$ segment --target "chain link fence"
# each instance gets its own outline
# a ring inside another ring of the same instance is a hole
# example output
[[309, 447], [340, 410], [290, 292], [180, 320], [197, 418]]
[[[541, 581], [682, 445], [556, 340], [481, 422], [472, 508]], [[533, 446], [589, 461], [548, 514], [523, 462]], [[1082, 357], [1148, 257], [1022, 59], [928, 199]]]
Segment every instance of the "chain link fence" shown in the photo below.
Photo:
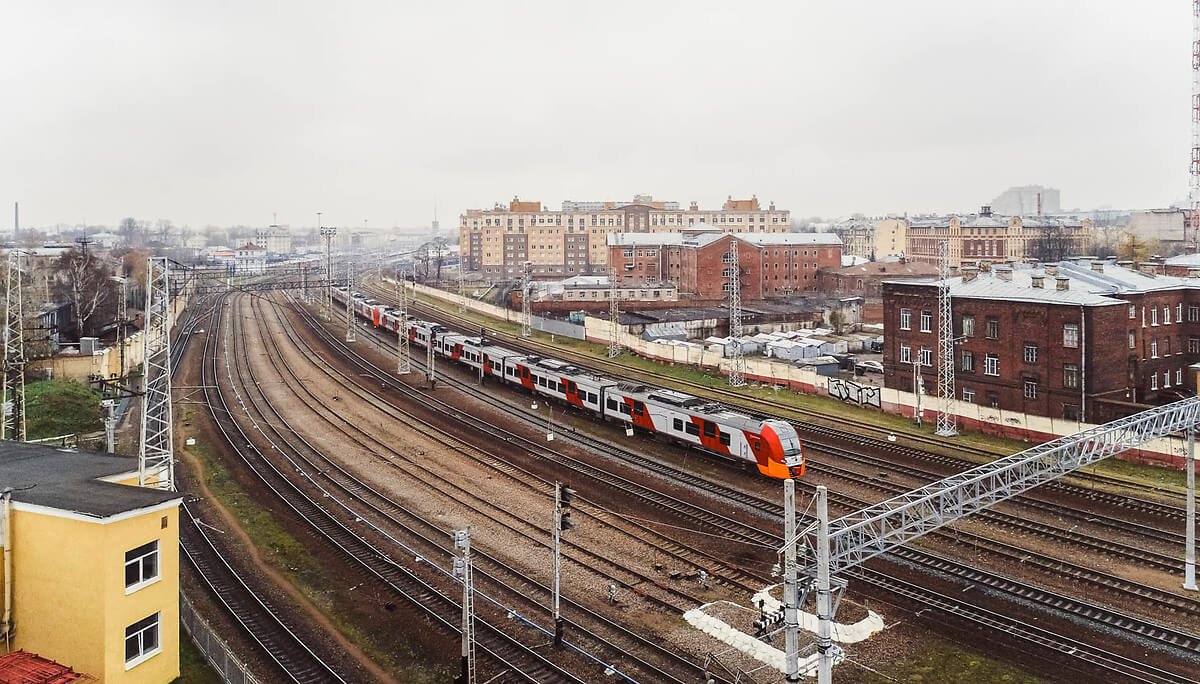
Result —
[[180, 596], [180, 616], [182, 626], [204, 658], [227, 684], [260, 684], [245, 665], [238, 660], [228, 645], [218, 637], [210, 626], [195, 610], [188, 598], [181, 591]]

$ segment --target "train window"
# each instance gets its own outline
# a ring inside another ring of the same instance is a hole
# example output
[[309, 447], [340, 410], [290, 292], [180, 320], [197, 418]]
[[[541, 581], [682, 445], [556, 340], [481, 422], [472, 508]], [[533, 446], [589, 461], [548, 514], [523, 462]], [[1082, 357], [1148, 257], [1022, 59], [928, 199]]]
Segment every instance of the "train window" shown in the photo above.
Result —
[[691, 435], [698, 436], [700, 433], [698, 426], [694, 422], [689, 422], [685, 424], [685, 432]]
[[633, 408], [633, 415], [640, 416], [644, 416], [644, 404], [639, 401], [635, 401]]
[[608, 398], [606, 403], [609, 410], [614, 410], [614, 411], [618, 409], [618, 405], [616, 399]]
[[714, 423], [708, 421], [704, 421], [703, 426], [703, 432], [704, 436], [709, 437], [715, 437], [717, 432], [716, 427]]
[[726, 446], [730, 445], [731, 441], [730, 434], [723, 431], [719, 433], [719, 443]]
[[558, 392], [563, 393], [565, 394], [567, 391], [567, 387], [563, 382], [562, 384], [561, 382], [557, 384]]
[[577, 384], [573, 381], [568, 381], [567, 386], [567, 392], [572, 393], [572, 394], [577, 393]]
[[752, 446], [755, 451], [759, 451], [760, 449], [760, 444], [757, 440], [752, 443]]
[[630, 404], [622, 403], [619, 408], [621, 413], [628, 415], [631, 413], [631, 409], [629, 405]]
[[681, 419], [675, 418], [673, 421], [673, 426], [674, 430], [679, 431], [683, 431], [683, 423]]
[[598, 395], [594, 393], [588, 392], [588, 397], [587, 401], [594, 404], [598, 402]]

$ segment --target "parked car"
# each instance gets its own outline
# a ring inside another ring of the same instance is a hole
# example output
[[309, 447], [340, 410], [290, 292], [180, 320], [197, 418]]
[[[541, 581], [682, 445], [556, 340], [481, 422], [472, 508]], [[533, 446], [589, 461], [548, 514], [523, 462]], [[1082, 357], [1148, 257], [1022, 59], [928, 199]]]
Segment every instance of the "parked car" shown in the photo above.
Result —
[[857, 364], [858, 367], [863, 369], [868, 372], [884, 373], [884, 368], [881, 362], [873, 360], [865, 360], [867, 361], [862, 361]]

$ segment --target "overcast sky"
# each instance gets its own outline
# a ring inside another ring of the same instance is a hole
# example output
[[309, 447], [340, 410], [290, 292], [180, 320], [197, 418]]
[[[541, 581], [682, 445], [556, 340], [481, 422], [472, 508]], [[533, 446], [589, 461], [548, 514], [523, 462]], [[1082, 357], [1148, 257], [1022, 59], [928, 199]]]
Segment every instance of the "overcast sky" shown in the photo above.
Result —
[[1185, 0], [976, 3], [961, 0], [885, 2], [412, 2], [42, 2], [4, 2], [0, 19], [0, 208], [21, 201], [23, 225], [167, 218], [192, 226], [279, 223], [313, 225], [320, 210], [327, 225], [428, 225], [436, 198], [443, 226], [453, 226], [461, 210], [519, 197], [558, 206], [561, 199], [626, 199], [636, 193], [712, 207], [730, 195], [771, 200], [799, 215], [973, 210], [1012, 185], [1043, 184], [1061, 188], [1063, 207], [1156, 207], [1186, 197], [1190, 130], [1191, 7]]

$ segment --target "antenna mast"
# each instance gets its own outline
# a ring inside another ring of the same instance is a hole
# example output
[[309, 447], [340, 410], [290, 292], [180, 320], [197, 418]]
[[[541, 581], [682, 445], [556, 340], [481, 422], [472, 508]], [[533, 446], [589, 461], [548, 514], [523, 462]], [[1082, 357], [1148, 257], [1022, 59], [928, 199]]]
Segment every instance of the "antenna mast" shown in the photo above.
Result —
[[522, 311], [521, 320], [522, 330], [521, 334], [523, 338], [531, 336], [531, 328], [532, 318], [530, 296], [531, 298], [532, 261], [525, 261], [523, 267], [522, 290]]
[[621, 348], [618, 337], [620, 329], [619, 316], [619, 300], [616, 279], [616, 269], [610, 266], [608, 275], [609, 283], [609, 342], [608, 357], [613, 358], [617, 356], [621, 353]]
[[740, 387], [746, 384], [745, 376], [746, 364], [741, 342], [743, 334], [740, 267], [738, 243], [739, 239], [731, 236], [730, 241], [729, 262], [729, 325], [733, 353], [731, 361], [728, 379], [729, 386]]
[[323, 311], [324, 319], [329, 322], [332, 318], [332, 282], [334, 278], [334, 274], [332, 262], [332, 251], [331, 242], [337, 231], [335, 227], [320, 227], [319, 234], [325, 238], [325, 254], [326, 260]]
[[1188, 218], [1188, 230], [1185, 241], [1195, 251], [1200, 248], [1200, 0], [1193, 0], [1193, 44], [1192, 67], [1192, 147], [1191, 151], [1189, 189], [1190, 211]]
[[346, 303], [346, 331], [345, 342], [352, 343], [356, 341], [352, 299], [354, 279], [354, 259], [351, 257], [346, 259], [346, 295], [345, 299]]
[[957, 417], [953, 411], [955, 392], [954, 348], [955, 344], [952, 314], [952, 301], [950, 285], [950, 271], [949, 240], [939, 242], [939, 276], [940, 282], [938, 290], [939, 325], [938, 331], [939, 404], [936, 425], [936, 434], [940, 436], [957, 436]]

